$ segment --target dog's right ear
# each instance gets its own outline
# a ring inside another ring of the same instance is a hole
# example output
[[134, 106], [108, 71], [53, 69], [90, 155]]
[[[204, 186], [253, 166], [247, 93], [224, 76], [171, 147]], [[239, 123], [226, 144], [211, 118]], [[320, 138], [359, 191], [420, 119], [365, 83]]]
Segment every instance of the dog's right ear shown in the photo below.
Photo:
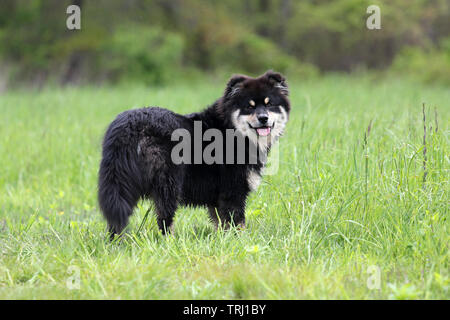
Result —
[[227, 86], [225, 92], [225, 97], [231, 97], [238, 93], [239, 91], [242, 87], [241, 86], [242, 82], [249, 78], [243, 75], [235, 75], [228, 81]]

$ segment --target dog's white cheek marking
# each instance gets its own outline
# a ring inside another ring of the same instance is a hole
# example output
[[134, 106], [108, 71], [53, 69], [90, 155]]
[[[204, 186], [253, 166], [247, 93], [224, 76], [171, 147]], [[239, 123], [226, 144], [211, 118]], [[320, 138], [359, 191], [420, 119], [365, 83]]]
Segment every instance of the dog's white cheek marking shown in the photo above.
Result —
[[247, 176], [247, 180], [249, 187], [251, 191], [255, 191], [257, 189], [261, 182], [262, 178], [260, 174], [253, 170], [249, 170]]
[[243, 116], [239, 116], [239, 110], [237, 110], [232, 113], [232, 121], [236, 129], [243, 133], [245, 133], [247, 130], [245, 122], [243, 119]]
[[252, 142], [256, 144], [258, 140], [258, 137], [255, 131], [248, 126], [248, 122], [250, 122], [250, 117], [252, 116], [244, 115], [239, 115], [239, 110], [237, 110], [232, 113], [232, 120], [234, 127], [235, 125], [236, 130], [242, 133], [242, 135], [249, 137], [249, 138]]
[[281, 114], [275, 114], [277, 115], [275, 118], [275, 125], [273, 131], [272, 129], [272, 133], [275, 138], [276, 139], [283, 134], [284, 129], [286, 124], [288, 120], [288, 116], [286, 111], [283, 106], [280, 105], [279, 107], [281, 111]]

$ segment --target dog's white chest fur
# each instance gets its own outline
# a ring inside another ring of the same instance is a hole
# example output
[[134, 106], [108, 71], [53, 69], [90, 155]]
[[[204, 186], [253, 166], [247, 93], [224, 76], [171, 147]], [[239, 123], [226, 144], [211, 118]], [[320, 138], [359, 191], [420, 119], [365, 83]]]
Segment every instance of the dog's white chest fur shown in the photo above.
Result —
[[251, 191], [255, 191], [257, 189], [261, 182], [262, 178], [260, 174], [254, 170], [249, 170], [247, 174], [247, 180], [249, 187]]

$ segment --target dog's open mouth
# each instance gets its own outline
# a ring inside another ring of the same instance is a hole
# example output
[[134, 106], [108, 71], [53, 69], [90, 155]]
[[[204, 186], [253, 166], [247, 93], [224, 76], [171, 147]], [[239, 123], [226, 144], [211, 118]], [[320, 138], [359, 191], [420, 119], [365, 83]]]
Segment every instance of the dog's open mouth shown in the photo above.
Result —
[[271, 131], [274, 126], [274, 123], [271, 127], [267, 126], [263, 126], [256, 128], [254, 127], [249, 124], [250, 128], [254, 129], [257, 132], [258, 136], [268, 136], [271, 132]]

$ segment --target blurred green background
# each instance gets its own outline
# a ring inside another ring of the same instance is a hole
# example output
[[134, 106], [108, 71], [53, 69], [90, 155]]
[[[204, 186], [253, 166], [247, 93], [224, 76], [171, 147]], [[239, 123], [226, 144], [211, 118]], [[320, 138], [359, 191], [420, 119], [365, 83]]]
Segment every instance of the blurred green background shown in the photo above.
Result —
[[[163, 84], [204, 74], [245, 72], [256, 75], [270, 68], [298, 77], [313, 77], [329, 72], [392, 72], [413, 77], [425, 82], [450, 83], [450, 0], [387, 0], [383, 1], [345, 0], [238, 0], [216, 1], [184, 0], [92, 0], [2, 0], [0, 7], [0, 89], [26, 85], [113, 83], [135, 81], [151, 84]], [[68, 30], [66, 26], [66, 9], [71, 3], [81, 6], [81, 30]], [[381, 30], [366, 29], [367, 7], [374, 4], [381, 8]]]
[[[450, 0], [306, 0], [227, 0], [215, 1], [182, 0], [0, 0], [0, 223], [0, 299], [450, 299], [449, 139], [450, 63]], [[280, 145], [279, 172], [265, 176], [259, 189], [248, 198], [246, 213], [249, 228], [241, 232], [215, 232], [204, 209], [180, 208], [176, 216], [174, 237], [163, 237], [157, 229], [155, 214], [139, 230], [149, 204], [145, 201], [139, 204], [123, 242], [108, 243], [105, 222], [97, 206], [97, 177], [103, 133], [117, 114], [128, 109], [156, 104], [182, 114], [198, 111], [221, 95], [227, 78], [233, 73], [260, 74], [270, 68], [287, 74], [292, 107], [288, 127]], [[73, 3], [81, 7], [81, 30], [66, 29], [66, 8]], [[378, 5], [381, 10], [381, 30], [366, 29], [369, 5]], [[80, 269], [80, 290], [72, 290], [67, 284], [72, 266]], [[380, 289], [369, 286], [372, 266], [380, 269]]]

